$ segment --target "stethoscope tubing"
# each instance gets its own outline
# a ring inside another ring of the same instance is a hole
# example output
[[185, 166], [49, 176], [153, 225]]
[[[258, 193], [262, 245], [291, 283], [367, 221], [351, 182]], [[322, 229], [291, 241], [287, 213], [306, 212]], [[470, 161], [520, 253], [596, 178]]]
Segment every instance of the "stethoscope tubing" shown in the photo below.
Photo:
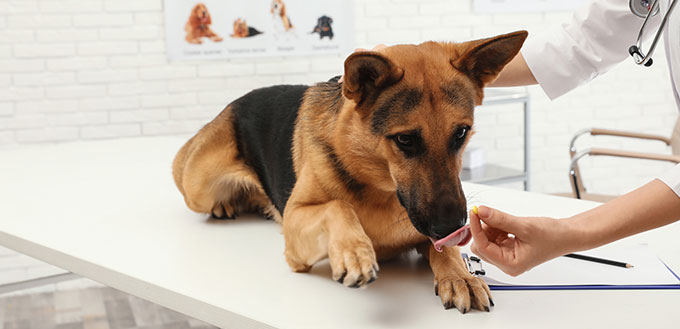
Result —
[[[634, 59], [635, 63], [639, 65], [651, 66], [653, 62], [651, 58], [660, 39], [666, 24], [677, 3], [677, 0], [672, 0], [668, 10], [664, 16], [660, 26], [656, 33], [648, 53], [645, 55], [641, 48], [642, 44], [643, 31], [650, 17], [652, 17], [655, 10], [657, 10], [658, 0], [654, 0], [650, 8], [640, 29], [635, 45], [630, 47], [629, 52]], [[630, 0], [633, 1], [637, 0]]]

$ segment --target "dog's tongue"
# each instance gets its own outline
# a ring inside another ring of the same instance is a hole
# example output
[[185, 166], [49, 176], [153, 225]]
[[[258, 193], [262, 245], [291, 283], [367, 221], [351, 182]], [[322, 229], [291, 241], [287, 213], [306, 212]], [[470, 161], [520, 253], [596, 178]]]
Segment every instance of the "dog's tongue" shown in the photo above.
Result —
[[456, 246], [454, 245], [462, 246], [466, 245], [471, 239], [471, 233], [469, 227], [469, 225], [465, 225], [449, 235], [439, 240], [435, 240], [430, 237], [435, 249], [439, 252], [442, 252], [442, 247], [445, 246]]

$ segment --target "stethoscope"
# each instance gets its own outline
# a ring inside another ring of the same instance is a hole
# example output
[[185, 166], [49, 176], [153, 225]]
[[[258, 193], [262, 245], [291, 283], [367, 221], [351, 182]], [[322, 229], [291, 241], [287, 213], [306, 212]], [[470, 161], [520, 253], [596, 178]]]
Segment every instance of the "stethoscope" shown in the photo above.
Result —
[[649, 51], [646, 55], [642, 50], [642, 44], [641, 39], [643, 35], [643, 31], [650, 17], [657, 15], [659, 11], [659, 7], [658, 0], [645, 0], [630, 0], [629, 6], [633, 14], [641, 18], [645, 19], [640, 29], [636, 42], [636, 44], [629, 47], [629, 54], [633, 57], [636, 64], [648, 67], [652, 65], [653, 61], [651, 57], [657, 45], [669, 17], [678, 1], [676, 0], [672, 0], [668, 10], [664, 16], [660, 26], [653, 40]]

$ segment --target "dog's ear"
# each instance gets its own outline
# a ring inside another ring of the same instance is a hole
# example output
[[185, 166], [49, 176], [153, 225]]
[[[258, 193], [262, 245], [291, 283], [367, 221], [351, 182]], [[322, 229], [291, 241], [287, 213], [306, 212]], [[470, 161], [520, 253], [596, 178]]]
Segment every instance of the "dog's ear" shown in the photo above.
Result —
[[528, 31], [519, 31], [490, 38], [471, 41], [463, 43], [457, 45], [459, 57], [452, 59], [451, 63], [455, 68], [469, 76], [477, 85], [480, 88], [493, 81], [501, 71], [515, 56], [519, 51], [528, 35]]
[[397, 66], [390, 60], [378, 52], [367, 51], [354, 53], [347, 58], [344, 64], [344, 80], [342, 88], [343, 95], [357, 103], [357, 108], [368, 108], [374, 103], [381, 90], [401, 80], [404, 73], [403, 69]]
[[200, 24], [200, 20], [198, 14], [198, 5], [196, 5], [192, 8], [189, 20], [190, 23], [193, 28], [197, 28]]

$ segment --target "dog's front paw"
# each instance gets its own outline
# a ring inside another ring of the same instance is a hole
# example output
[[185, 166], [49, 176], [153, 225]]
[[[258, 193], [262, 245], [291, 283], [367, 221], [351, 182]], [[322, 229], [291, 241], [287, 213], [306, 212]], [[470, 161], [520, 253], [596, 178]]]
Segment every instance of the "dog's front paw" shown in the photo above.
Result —
[[462, 277], [450, 276], [439, 278], [435, 277], [435, 294], [440, 296], [444, 308], [449, 309], [455, 307], [463, 314], [467, 313], [472, 308], [489, 312], [490, 307], [494, 305], [491, 296], [489, 288], [483, 280], [471, 275]]
[[212, 207], [211, 213], [212, 217], [216, 219], [235, 219], [239, 215], [237, 209], [232, 205], [228, 203], [219, 201]]
[[374, 249], [370, 240], [366, 236], [365, 239], [347, 240], [331, 241], [329, 244], [329, 259], [332, 269], [333, 275], [333, 279], [351, 288], [357, 288], [372, 282], [377, 278], [377, 273], [379, 270]]

